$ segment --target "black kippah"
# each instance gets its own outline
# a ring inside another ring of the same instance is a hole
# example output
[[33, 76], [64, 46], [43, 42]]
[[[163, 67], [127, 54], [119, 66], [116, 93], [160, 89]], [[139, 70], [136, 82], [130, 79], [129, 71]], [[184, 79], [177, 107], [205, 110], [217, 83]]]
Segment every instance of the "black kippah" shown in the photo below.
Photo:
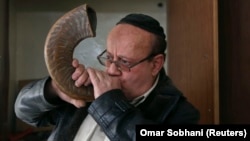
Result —
[[130, 24], [145, 30], [149, 32], [153, 33], [163, 38], [164, 40], [166, 36], [165, 36], [163, 28], [161, 27], [159, 22], [155, 19], [147, 15], [142, 14], [138, 14], [132, 13], [134, 14], [130, 14], [121, 19], [117, 24], [125, 23]]

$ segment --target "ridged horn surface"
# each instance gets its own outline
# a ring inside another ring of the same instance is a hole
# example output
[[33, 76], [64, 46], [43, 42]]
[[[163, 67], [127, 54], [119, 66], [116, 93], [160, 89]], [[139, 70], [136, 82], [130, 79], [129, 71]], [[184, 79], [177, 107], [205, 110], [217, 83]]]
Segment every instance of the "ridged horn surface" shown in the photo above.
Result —
[[51, 77], [57, 84], [60, 89], [69, 96], [78, 99], [82, 99], [86, 101], [92, 101], [94, 98], [93, 93], [93, 89], [91, 86], [85, 87], [84, 86], [80, 87], [76, 87], [73, 80], [72, 80], [71, 76], [75, 69], [74, 69], [72, 65], [74, 49], [80, 42], [86, 38], [91, 37], [95, 37], [96, 33], [95, 34], [96, 26], [96, 14], [95, 10], [90, 7], [86, 4], [84, 4], [75, 8], [68, 12], [56, 21], [49, 31], [46, 40], [44, 50], [45, 62], [49, 73]]

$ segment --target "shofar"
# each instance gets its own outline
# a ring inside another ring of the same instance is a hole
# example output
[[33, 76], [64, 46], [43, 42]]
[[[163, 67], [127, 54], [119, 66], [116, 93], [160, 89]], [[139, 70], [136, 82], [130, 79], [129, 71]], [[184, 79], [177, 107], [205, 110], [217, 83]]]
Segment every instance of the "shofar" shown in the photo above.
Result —
[[84, 86], [80, 87], [76, 87], [73, 80], [72, 80], [71, 76], [75, 69], [72, 65], [73, 57], [73, 53], [75, 48], [80, 42], [86, 38], [91, 37], [95, 37], [96, 24], [97, 20], [95, 10], [90, 7], [86, 4], [84, 4], [75, 8], [68, 12], [56, 21], [50, 30], [47, 36], [44, 49], [45, 62], [49, 73], [51, 77], [57, 84], [61, 91], [62, 91], [72, 98], [81, 99], [85, 100], [87, 102], [94, 100], [93, 92], [93, 88], [91, 86], [85, 87]]

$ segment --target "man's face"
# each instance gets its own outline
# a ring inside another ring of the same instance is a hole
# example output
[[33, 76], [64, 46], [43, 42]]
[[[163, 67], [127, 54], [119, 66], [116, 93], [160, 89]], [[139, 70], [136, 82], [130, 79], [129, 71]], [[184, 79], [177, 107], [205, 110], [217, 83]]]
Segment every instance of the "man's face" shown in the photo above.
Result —
[[[119, 60], [126, 63], [131, 64], [136, 63], [141, 60], [149, 56], [151, 52], [152, 45], [154, 37], [154, 35], [146, 31], [134, 26], [127, 24], [120, 24], [112, 29], [107, 39], [107, 52], [110, 58], [111, 57], [114, 62]], [[153, 61], [146, 60], [131, 68], [130, 71], [119, 70], [113, 62], [109, 67], [106, 68], [107, 73], [112, 76], [117, 77], [121, 80], [122, 90], [128, 99], [132, 99], [145, 93], [152, 85], [155, 77], [155, 73], [153, 73], [154, 67]]]

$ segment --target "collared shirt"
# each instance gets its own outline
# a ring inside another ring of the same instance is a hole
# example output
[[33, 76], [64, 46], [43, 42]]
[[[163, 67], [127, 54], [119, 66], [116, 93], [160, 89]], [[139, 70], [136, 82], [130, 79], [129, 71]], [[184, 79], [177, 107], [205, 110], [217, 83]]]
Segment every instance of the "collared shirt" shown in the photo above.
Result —
[[[108, 137], [105, 134], [100, 127], [92, 117], [89, 113], [82, 123], [74, 139], [74, 141], [109, 141]], [[137, 106], [141, 103], [147, 98], [150, 93], [155, 87], [158, 82], [159, 78], [159, 76], [158, 76], [153, 86], [147, 91], [142, 95], [133, 99], [130, 103], [136, 107]]]

